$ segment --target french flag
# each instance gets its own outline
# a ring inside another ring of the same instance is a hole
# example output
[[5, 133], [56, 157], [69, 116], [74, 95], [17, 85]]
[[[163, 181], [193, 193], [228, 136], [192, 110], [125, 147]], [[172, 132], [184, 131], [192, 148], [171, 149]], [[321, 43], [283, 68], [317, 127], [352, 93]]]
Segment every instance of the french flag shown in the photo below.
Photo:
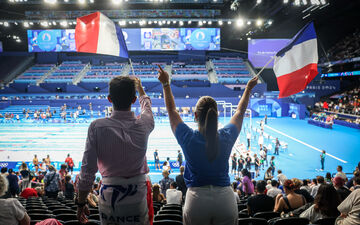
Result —
[[291, 39], [290, 43], [276, 54], [273, 69], [276, 76], [279, 89], [279, 98], [287, 97], [304, 90], [309, 83], [315, 78], [318, 73], [317, 68], [318, 58], [317, 37], [315, 31], [313, 21], [304, 27]]
[[96, 12], [91, 14], [78, 18], [75, 30], [75, 38], [76, 50], [79, 52], [83, 52], [101, 54], [117, 56], [125, 58], [129, 58], [126, 44], [121, 28], [106, 16], [100, 12]]

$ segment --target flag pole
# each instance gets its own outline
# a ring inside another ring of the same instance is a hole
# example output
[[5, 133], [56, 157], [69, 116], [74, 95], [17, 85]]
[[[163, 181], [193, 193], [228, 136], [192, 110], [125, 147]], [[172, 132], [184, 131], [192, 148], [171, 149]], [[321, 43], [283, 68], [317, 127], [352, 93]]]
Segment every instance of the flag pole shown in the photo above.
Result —
[[257, 78], [267, 66], [273, 61], [275, 57], [271, 57], [271, 58], [262, 68], [256, 75]]
[[134, 69], [133, 67], [131, 58], [129, 58], [129, 60], [132, 71], [133, 76], [135, 76]]

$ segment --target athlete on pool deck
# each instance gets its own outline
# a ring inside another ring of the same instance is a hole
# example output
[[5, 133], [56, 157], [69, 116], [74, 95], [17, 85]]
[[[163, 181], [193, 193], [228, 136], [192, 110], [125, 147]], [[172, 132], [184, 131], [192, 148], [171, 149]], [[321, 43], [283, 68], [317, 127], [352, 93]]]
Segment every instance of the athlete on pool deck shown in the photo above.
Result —
[[326, 151], [324, 150], [322, 150], [322, 152], [320, 156], [321, 164], [321, 169], [319, 170], [323, 171], [324, 169], [324, 165], [325, 161]]
[[163, 88], [165, 104], [168, 112], [171, 128], [179, 144], [182, 148], [185, 157], [187, 161], [185, 169], [184, 179], [188, 188], [183, 213], [183, 221], [184, 225], [201, 225], [205, 224], [210, 225], [233, 225], [238, 224], [238, 210], [233, 190], [230, 186], [229, 169], [229, 158], [234, 144], [237, 139], [241, 129], [245, 112], [248, 104], [251, 91], [253, 87], [257, 84], [258, 78], [254, 77], [248, 83], [237, 108], [236, 112], [231, 119], [229, 124], [223, 128], [218, 130], [218, 116], [217, 103], [212, 97], [208, 96], [201, 97], [198, 101], [195, 108], [195, 120], [198, 124], [198, 130], [193, 130], [184, 123], [176, 109], [174, 98], [169, 81], [169, 75], [159, 65], [159, 80], [162, 84]]

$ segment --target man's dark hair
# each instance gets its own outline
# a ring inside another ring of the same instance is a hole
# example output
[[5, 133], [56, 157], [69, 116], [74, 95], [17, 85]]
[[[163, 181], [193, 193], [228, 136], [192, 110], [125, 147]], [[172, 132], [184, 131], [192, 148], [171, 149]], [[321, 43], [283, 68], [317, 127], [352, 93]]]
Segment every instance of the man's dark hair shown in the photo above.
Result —
[[317, 179], [317, 183], [319, 184], [323, 184], [325, 181], [323, 176], [318, 176]]
[[176, 182], [172, 182], [170, 185], [175, 189], [177, 188], [177, 183]]
[[342, 172], [343, 168], [341, 165], [338, 165], [338, 167]]
[[124, 110], [129, 108], [130, 107], [133, 100], [136, 96], [135, 81], [128, 76], [117, 76], [112, 79], [109, 84], [109, 96], [114, 106], [115, 111], [116, 110]]
[[276, 180], [272, 180], [271, 183], [272, 186], [275, 187], [279, 184], [278, 183]]
[[303, 186], [307, 186], [308, 185], [308, 181], [309, 180], [305, 179], [303, 181]]
[[3, 167], [2, 169], [1, 167], [1, 173], [6, 173], [7, 171], [7, 167]]
[[354, 183], [357, 185], [360, 185], [360, 177], [355, 177], [354, 179]]
[[8, 171], [10, 175], [13, 171], [13, 169], [10, 169]]
[[263, 180], [261, 180], [256, 183], [256, 188], [257, 192], [262, 193], [266, 190], [266, 182]]

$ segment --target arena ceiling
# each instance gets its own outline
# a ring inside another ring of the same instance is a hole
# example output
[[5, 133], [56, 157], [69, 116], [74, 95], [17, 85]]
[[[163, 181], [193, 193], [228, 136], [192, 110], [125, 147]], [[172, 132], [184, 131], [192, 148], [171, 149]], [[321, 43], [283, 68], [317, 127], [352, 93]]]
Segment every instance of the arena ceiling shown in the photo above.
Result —
[[100, 10], [124, 27], [222, 27], [222, 47], [247, 51], [247, 40], [251, 38], [290, 38], [304, 25], [311, 20], [315, 21], [317, 32], [322, 45], [326, 49], [340, 38], [360, 27], [358, 16], [360, 9], [360, 1], [354, 0], [0, 0], [0, 39], [3, 43], [4, 51], [27, 51], [26, 29], [62, 29], [75, 27], [76, 17], [95, 11]]

